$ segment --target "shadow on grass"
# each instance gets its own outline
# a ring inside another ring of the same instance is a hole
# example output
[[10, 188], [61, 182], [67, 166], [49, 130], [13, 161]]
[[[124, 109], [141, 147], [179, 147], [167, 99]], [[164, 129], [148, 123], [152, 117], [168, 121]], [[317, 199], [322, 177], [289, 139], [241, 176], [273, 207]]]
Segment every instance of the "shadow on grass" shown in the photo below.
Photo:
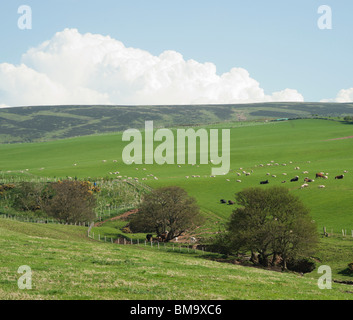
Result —
[[347, 268], [343, 270], [342, 269], [339, 273], [338, 271], [338, 274], [349, 277], [353, 278], [353, 271], [348, 268]]

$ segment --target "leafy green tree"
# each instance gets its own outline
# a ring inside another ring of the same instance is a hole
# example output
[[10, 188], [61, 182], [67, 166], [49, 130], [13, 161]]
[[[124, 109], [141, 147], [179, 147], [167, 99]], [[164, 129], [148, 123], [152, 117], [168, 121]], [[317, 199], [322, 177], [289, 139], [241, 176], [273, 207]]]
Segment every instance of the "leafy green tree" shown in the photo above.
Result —
[[289, 193], [288, 189], [281, 187], [273, 187], [268, 189], [256, 188], [252, 188], [246, 189], [236, 194], [236, 199], [240, 207], [233, 211], [228, 224], [227, 231], [227, 236], [232, 246], [236, 252], [251, 252], [253, 262], [257, 262], [266, 267], [270, 266], [270, 261], [275, 262], [276, 258], [281, 258], [283, 270], [287, 269], [287, 261], [294, 258], [311, 254], [318, 241], [318, 235], [316, 226], [310, 217], [309, 211], [302, 203], [299, 198]]
[[187, 231], [191, 231], [203, 222], [200, 210], [194, 198], [190, 197], [183, 188], [171, 186], [157, 189], [146, 195], [139, 208], [138, 212], [130, 223], [130, 227], [133, 232], [154, 232], [159, 236], [167, 231], [168, 233], [166, 241], [170, 241], [176, 237], [180, 236]]

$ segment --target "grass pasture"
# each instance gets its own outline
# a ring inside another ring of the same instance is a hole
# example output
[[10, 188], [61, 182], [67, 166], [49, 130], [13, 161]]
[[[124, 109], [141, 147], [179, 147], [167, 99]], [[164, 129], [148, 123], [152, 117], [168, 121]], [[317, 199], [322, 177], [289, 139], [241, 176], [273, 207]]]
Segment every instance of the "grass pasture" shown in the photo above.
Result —
[[[212, 165], [125, 165], [120, 157], [126, 144], [122, 142], [122, 133], [89, 136], [49, 142], [0, 145], [0, 179], [10, 180], [14, 177], [25, 180], [41, 177], [116, 178], [121, 175], [123, 179], [136, 178], [152, 188], [170, 185], [175, 185], [185, 188], [189, 194], [196, 198], [207, 221], [204, 227], [197, 231], [197, 237], [210, 238], [228, 218], [234, 207], [220, 204], [219, 199], [233, 200], [235, 193], [246, 187], [260, 186], [259, 182], [268, 179], [271, 184], [262, 187], [266, 188], [272, 185], [283, 185], [299, 196], [310, 209], [320, 232], [324, 226], [333, 236], [321, 239], [320, 247], [317, 257], [321, 264], [332, 266], [334, 279], [343, 280], [352, 280], [352, 275], [347, 270], [347, 264], [353, 261], [352, 247], [353, 213], [353, 139], [339, 139], [352, 136], [353, 125], [337, 121], [312, 119], [239, 126], [226, 123], [215, 127], [231, 130], [231, 170], [227, 175], [210, 178]], [[284, 274], [205, 260], [198, 255], [183, 255], [183, 260], [178, 253], [164, 252], [137, 246], [120, 246], [96, 242], [86, 237], [86, 229], [77, 227], [24, 224], [0, 219], [0, 270], [0, 299], [71, 299], [160, 299], [162, 291], [165, 299], [351, 299], [351, 286], [335, 284], [333, 290], [318, 290], [316, 272], [302, 277], [292, 274]], [[30, 265], [35, 272], [36, 287], [33, 291], [19, 292], [16, 288], [17, 267], [23, 264]], [[115, 235], [124, 222], [113, 222], [98, 228], [102, 234]], [[307, 188], [301, 189], [305, 176], [315, 180]], [[315, 174], [322, 171], [328, 174], [329, 180], [316, 179]], [[348, 171], [342, 181], [333, 178]], [[298, 182], [288, 182], [297, 175], [301, 178]], [[144, 235], [133, 235], [133, 239], [141, 239]], [[347, 231], [347, 237], [342, 238], [342, 229]], [[242, 174], [243, 170], [251, 173], [250, 177]], [[325, 185], [324, 189], [318, 188], [321, 184]], [[201, 177], [192, 178], [193, 174]]]
[[[234, 199], [234, 193], [246, 187], [259, 186], [260, 181], [270, 179], [270, 185], [281, 185], [282, 181], [287, 180], [285, 186], [300, 196], [312, 210], [312, 214], [320, 228], [324, 227], [337, 233], [344, 229], [353, 230], [353, 219], [350, 211], [353, 206], [353, 139], [329, 140], [353, 135], [353, 126], [332, 121], [318, 120], [298, 120], [286, 122], [231, 128], [231, 170], [227, 175], [210, 178], [212, 165], [182, 165], [180, 169], [177, 165], [124, 165], [121, 158], [122, 150], [128, 144], [121, 141], [121, 134], [113, 134], [83, 137], [42, 143], [5, 145], [0, 145], [0, 179], [15, 175], [26, 180], [32, 177], [76, 177], [80, 178], [117, 177], [112, 173], [117, 172], [124, 178], [148, 178], [142, 182], [154, 188], [169, 185], [177, 185], [184, 188], [197, 199], [200, 206], [213, 222], [225, 220], [230, 214], [232, 207], [219, 204], [219, 198]], [[308, 189], [300, 190], [304, 177], [315, 179], [315, 173], [321, 171], [329, 174], [329, 180], [315, 180]], [[254, 171], [250, 176], [236, 176], [237, 172], [241, 173], [240, 168], [248, 172]], [[334, 180], [335, 175], [343, 174], [344, 170], [348, 171], [343, 180]], [[290, 178], [300, 176], [299, 183], [289, 183]], [[324, 184], [327, 188], [318, 190], [319, 184]], [[201, 178], [191, 178], [197, 174]], [[293, 169], [300, 166], [300, 170]], [[309, 174], [302, 174], [306, 170]], [[242, 182], [236, 183], [239, 178]]]

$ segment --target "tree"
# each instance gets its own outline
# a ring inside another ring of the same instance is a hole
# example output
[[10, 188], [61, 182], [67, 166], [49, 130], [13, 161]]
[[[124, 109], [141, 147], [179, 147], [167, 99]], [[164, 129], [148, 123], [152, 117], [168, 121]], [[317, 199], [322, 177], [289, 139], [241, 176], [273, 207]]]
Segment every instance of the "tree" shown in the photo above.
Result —
[[157, 189], [146, 195], [140, 206], [138, 213], [135, 216], [130, 223], [130, 227], [133, 232], [154, 232], [159, 236], [167, 231], [168, 233], [166, 241], [170, 241], [176, 237], [180, 236], [187, 231], [191, 231], [192, 230], [203, 221], [200, 211], [195, 199], [189, 196], [186, 191], [179, 187], [171, 186]]
[[95, 219], [95, 214], [94, 209], [96, 205], [96, 200], [93, 193], [92, 188], [89, 182], [81, 181], [66, 181], [68, 180], [50, 184], [51, 185], [46, 188], [43, 203], [43, 209], [48, 215], [66, 223], [73, 223], [89, 221]]
[[254, 188], [246, 189], [236, 194], [236, 201], [241, 206], [232, 212], [227, 228], [227, 236], [232, 246], [236, 252], [251, 252], [253, 262], [257, 262], [266, 267], [270, 265], [270, 257], [274, 265], [277, 258], [281, 258], [283, 270], [287, 270], [287, 260], [302, 256], [310, 255], [318, 241], [318, 235], [316, 226], [313, 222], [309, 215], [309, 211], [302, 203], [299, 198], [289, 193], [288, 189], [281, 187], [273, 187], [268, 189]]

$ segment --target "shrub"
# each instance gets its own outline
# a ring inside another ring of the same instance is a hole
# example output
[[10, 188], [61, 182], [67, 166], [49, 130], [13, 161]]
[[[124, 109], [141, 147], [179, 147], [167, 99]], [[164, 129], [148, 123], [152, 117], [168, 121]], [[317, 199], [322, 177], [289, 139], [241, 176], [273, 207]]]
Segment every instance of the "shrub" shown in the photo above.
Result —
[[95, 217], [94, 209], [96, 204], [96, 200], [91, 189], [91, 184], [84, 181], [69, 181], [60, 181], [56, 183], [52, 183], [45, 191], [46, 196], [43, 205], [44, 210], [48, 215], [66, 223], [72, 223], [88, 221], [92, 221]]
[[122, 230], [123, 233], [126, 233], [129, 234], [133, 232], [131, 230], [128, 224], [127, 226], [125, 226]]
[[42, 192], [43, 186], [42, 184], [27, 182], [21, 182], [20, 184], [13, 188], [12, 192], [13, 198], [13, 208], [19, 211], [30, 211], [34, 212], [40, 210], [41, 210]]
[[303, 258], [301, 259], [293, 259], [289, 260], [288, 265], [287, 263], [288, 270], [295, 271], [295, 272], [308, 273], [312, 272], [316, 267], [316, 262], [311, 258]]

